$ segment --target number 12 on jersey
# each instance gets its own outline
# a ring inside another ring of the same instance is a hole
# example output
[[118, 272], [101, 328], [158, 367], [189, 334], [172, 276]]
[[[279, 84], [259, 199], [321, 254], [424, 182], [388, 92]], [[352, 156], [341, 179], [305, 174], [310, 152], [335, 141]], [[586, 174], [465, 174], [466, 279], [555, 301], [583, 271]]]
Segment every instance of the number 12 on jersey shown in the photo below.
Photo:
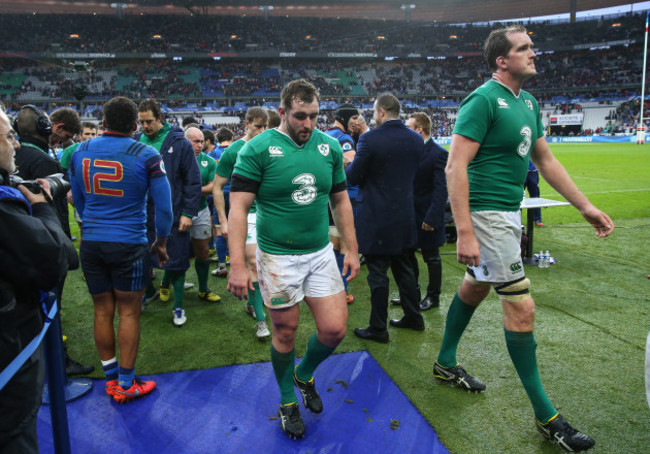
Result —
[[[113, 189], [101, 186], [105, 182], [118, 182], [122, 180], [123, 176], [123, 167], [121, 162], [107, 160], [84, 158], [82, 162], [83, 170], [83, 179], [85, 187], [87, 193], [93, 193], [97, 195], [105, 195], [109, 196], [122, 197], [125, 192], [121, 189]], [[91, 182], [91, 169], [93, 172]]]

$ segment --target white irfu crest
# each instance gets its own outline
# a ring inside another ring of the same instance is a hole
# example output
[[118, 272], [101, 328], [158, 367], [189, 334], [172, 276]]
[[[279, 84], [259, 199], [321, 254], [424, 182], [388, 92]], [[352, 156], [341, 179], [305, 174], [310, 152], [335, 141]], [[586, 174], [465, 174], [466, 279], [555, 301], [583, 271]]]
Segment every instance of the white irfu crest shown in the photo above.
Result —
[[533, 105], [532, 101], [527, 99], [526, 101], [525, 99], [525, 102], [528, 108], [532, 111], [533, 111]]
[[318, 147], [319, 152], [324, 156], [328, 156], [330, 149], [329, 144], [319, 144]]
[[208, 165], [208, 161], [201, 161], [201, 165], [204, 167], [207, 167]]

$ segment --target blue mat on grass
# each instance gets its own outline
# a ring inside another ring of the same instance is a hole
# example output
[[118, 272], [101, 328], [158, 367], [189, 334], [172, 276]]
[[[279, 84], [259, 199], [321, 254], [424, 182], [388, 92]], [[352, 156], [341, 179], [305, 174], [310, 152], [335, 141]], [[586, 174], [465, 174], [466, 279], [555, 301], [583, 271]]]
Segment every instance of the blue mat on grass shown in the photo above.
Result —
[[[333, 355], [320, 365], [314, 376], [324, 404], [324, 413], [314, 415], [300, 403], [300, 410], [307, 429], [305, 439], [292, 441], [282, 432], [278, 418], [279, 393], [270, 362], [164, 374], [144, 378], [156, 380], [158, 385], [151, 395], [124, 405], [117, 404], [104, 393], [104, 380], [96, 380], [91, 394], [67, 405], [72, 453], [229, 453], [244, 452], [267, 453], [353, 453], [357, 454], [402, 453], [448, 453], [432, 427], [366, 351]], [[43, 406], [38, 413], [38, 430], [41, 453], [54, 453], [49, 406]]]

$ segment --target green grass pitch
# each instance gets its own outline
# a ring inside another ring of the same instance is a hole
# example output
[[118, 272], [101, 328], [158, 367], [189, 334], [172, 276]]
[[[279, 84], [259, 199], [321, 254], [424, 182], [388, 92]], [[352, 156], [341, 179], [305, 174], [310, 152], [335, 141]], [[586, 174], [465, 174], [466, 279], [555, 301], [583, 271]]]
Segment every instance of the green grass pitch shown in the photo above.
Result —
[[[595, 453], [646, 453], [650, 444], [650, 415], [644, 387], [644, 351], [650, 323], [650, 264], [650, 144], [565, 144], [552, 146], [552, 150], [591, 201], [611, 216], [617, 228], [610, 238], [600, 240], [572, 206], [543, 209], [544, 227], [535, 230], [535, 249], [549, 250], [559, 262], [548, 269], [526, 267], [537, 307], [535, 332], [541, 377], [550, 398], [571, 423], [596, 439]], [[426, 331], [421, 332], [390, 330], [391, 342], [386, 345], [360, 341], [352, 333], [353, 328], [367, 326], [370, 307], [365, 267], [350, 287], [357, 301], [349, 307], [349, 332], [337, 352], [368, 350], [434, 427], [452, 453], [553, 453], [560, 449], [546, 442], [534, 427], [532, 409], [506, 351], [499, 300], [492, 293], [476, 313], [460, 345], [459, 358], [465, 368], [488, 384], [484, 395], [467, 394], [434, 381], [431, 370], [441, 342], [448, 306], [465, 272], [456, 260], [454, 243], [443, 246], [443, 289], [441, 308], [425, 312]], [[185, 301], [188, 323], [181, 329], [173, 327], [170, 303], [152, 302], [144, 313], [137, 369], [140, 375], [270, 360], [269, 344], [256, 339], [253, 319], [244, 312], [244, 304], [225, 291], [226, 280], [210, 277], [211, 288], [222, 296], [222, 303], [210, 304], [197, 300], [196, 288], [186, 291]], [[103, 376], [93, 341], [92, 302], [79, 270], [68, 275], [63, 301], [63, 331], [68, 337], [68, 347], [73, 358], [96, 366], [95, 378]], [[314, 325], [309, 311], [303, 306], [296, 348], [297, 357], [302, 355]], [[541, 185], [541, 197], [561, 199], [544, 181]], [[388, 316], [399, 317], [401, 310], [391, 306]], [[188, 273], [188, 281], [197, 283], [193, 268]], [[421, 284], [426, 286], [425, 273], [421, 273]]]

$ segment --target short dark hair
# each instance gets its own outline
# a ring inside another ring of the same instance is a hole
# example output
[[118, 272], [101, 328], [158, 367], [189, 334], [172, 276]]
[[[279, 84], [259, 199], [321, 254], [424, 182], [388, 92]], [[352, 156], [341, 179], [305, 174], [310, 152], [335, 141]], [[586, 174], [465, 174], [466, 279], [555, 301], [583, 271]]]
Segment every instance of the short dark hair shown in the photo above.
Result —
[[197, 129], [201, 129], [200, 125], [197, 123], [188, 123], [183, 125], [182, 129], [185, 131], [190, 128], [193, 127]]
[[391, 117], [398, 117], [401, 109], [400, 103], [398, 99], [393, 95], [389, 93], [384, 93], [379, 95], [376, 99], [376, 105], [378, 108], [382, 108], [386, 110], [387, 114]]
[[103, 105], [104, 120], [108, 130], [127, 134], [132, 132], [137, 119], [137, 114], [138, 110], [135, 103], [129, 99], [125, 97], [118, 96], [110, 100]]
[[154, 118], [163, 121], [163, 117], [162, 112], [160, 106], [158, 102], [152, 99], [148, 99], [141, 101], [137, 108], [137, 112], [144, 112], [151, 111], [154, 116]]
[[506, 56], [511, 49], [513, 44], [508, 37], [509, 34], [522, 32], [527, 34], [527, 29], [521, 25], [511, 25], [507, 27], [494, 30], [490, 33], [483, 46], [484, 54], [490, 70], [495, 71], [499, 68], [496, 63], [496, 59], [501, 56]]
[[432, 126], [432, 122], [429, 116], [424, 112], [415, 112], [410, 115], [410, 118], [413, 118], [415, 121], [415, 126], [422, 128], [427, 135], [429, 135], [431, 131]]
[[51, 122], [46, 113], [39, 108], [30, 108], [26, 106], [23, 106], [16, 115], [14, 122], [14, 128], [19, 135], [27, 137], [32, 137], [41, 136], [41, 134], [45, 134], [45, 131], [39, 131], [38, 122], [39, 117], [42, 117], [49, 126], [49, 131], [47, 135], [51, 134]]
[[316, 87], [305, 79], [298, 79], [290, 82], [284, 87], [281, 93], [281, 101], [282, 107], [286, 110], [290, 110], [294, 100], [309, 104], [315, 100], [320, 101], [320, 93]]
[[268, 129], [272, 129], [278, 127], [281, 123], [281, 117], [277, 111], [278, 110], [272, 109], [267, 109], [268, 119]]
[[220, 143], [228, 141], [232, 141], [234, 137], [234, 134], [229, 128], [223, 127], [218, 130], [216, 137], [218, 143]]
[[198, 121], [192, 116], [187, 116], [182, 119], [182, 126], [184, 130], [188, 125], [194, 124], [198, 124]]
[[251, 122], [256, 119], [262, 119], [268, 121], [268, 115], [267, 110], [263, 108], [258, 106], [254, 106], [249, 108], [246, 113], [245, 118], [247, 122]]
[[72, 134], [78, 134], [82, 131], [81, 126], [81, 122], [79, 114], [75, 110], [71, 108], [64, 107], [56, 110], [50, 115], [50, 120], [52, 124], [62, 123], [64, 130]]
[[88, 121], [84, 121], [81, 123], [82, 129], [97, 129], [97, 124], [93, 122]]
[[215, 137], [214, 132], [208, 129], [203, 129], [202, 131], [204, 136], [204, 140], [207, 142], [209, 141], [210, 143], [215, 144]]

